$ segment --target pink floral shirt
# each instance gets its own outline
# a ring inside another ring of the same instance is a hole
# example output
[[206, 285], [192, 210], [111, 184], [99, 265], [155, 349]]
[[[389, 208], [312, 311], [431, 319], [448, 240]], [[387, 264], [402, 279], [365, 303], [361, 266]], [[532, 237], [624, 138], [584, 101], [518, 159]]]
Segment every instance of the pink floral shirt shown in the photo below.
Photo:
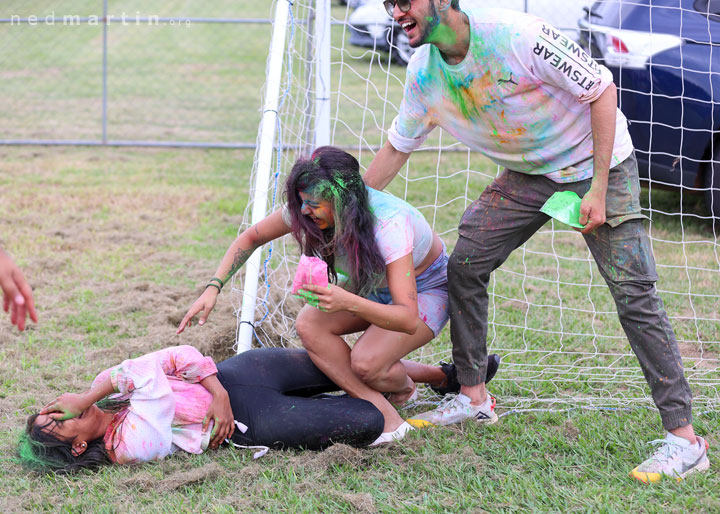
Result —
[[209, 433], [202, 433], [202, 423], [213, 397], [199, 382], [209, 376], [218, 373], [212, 358], [203, 356], [195, 347], [185, 345], [167, 348], [133, 359], [127, 359], [118, 365], [103, 371], [94, 379], [93, 386], [109, 377], [117, 393], [116, 398], [129, 400], [130, 406], [115, 416], [105, 436], [106, 448], [115, 462], [122, 464], [155, 460], [163, 458], [179, 448], [190, 453], [202, 453], [209, 440]]

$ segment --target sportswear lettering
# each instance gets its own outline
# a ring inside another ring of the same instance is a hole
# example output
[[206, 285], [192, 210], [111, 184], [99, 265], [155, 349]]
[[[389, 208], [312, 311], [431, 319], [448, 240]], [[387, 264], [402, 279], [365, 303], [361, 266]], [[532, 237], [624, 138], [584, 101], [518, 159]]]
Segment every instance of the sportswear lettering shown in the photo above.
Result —
[[[590, 90], [596, 82], [598, 75], [597, 64], [586, 56], [588, 55], [573, 43], [570, 43], [570, 48], [555, 46], [553, 42], [540, 37], [541, 42], [536, 42], [532, 53], [541, 57], [553, 67], [586, 90]], [[550, 35], [556, 34], [561, 39], [567, 42], [567, 38], [554, 32]], [[568, 54], [565, 50], [571, 50], [573, 54]], [[577, 55], [576, 49], [579, 49], [581, 55]], [[543, 34], [547, 31], [543, 26]], [[581, 58], [585, 55], [585, 59]]]

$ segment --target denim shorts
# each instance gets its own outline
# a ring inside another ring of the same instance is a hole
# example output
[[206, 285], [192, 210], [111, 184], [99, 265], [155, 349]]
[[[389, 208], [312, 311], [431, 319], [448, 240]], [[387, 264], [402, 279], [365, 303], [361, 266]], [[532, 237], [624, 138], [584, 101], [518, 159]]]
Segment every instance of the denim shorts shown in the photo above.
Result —
[[[432, 331], [435, 337], [439, 334], [449, 319], [447, 270], [448, 256], [443, 242], [443, 249], [440, 256], [424, 271], [416, 279], [419, 317]], [[383, 287], [368, 295], [368, 300], [387, 305], [392, 304], [392, 298], [388, 287]]]

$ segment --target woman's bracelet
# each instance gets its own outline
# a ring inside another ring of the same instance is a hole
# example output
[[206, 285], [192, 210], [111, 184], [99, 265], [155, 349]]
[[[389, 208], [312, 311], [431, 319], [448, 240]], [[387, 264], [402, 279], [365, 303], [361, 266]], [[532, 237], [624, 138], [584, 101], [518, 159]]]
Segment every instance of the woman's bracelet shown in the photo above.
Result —
[[211, 283], [214, 281], [218, 283], [221, 290], [224, 286], [224, 282], [220, 279], [216, 277], [214, 277], [209, 280], [210, 284]]
[[212, 282], [211, 282], [206, 285], [206, 289], [209, 287], [214, 287], [219, 291], [217, 292], [221, 292], [221, 287], [218, 285]]

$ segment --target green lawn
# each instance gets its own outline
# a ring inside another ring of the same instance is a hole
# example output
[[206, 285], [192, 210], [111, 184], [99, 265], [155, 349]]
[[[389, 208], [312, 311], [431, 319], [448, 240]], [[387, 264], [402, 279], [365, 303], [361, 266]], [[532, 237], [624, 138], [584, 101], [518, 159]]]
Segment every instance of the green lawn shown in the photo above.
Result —
[[[241, 151], [4, 148], [0, 185], [3, 192], [2, 244], [22, 266], [34, 288], [41, 320], [21, 335], [0, 318], [0, 408], [2, 412], [0, 505], [3, 511], [117, 512], [124, 511], [209, 512], [538, 512], [710, 512], [720, 508], [715, 492], [720, 484], [715, 471], [685, 481], [649, 487], [632, 482], [625, 474], [651, 450], [645, 443], [660, 435], [659, 416], [651, 409], [510, 413], [502, 404], [518, 391], [507, 368], [501, 369], [494, 388], [505, 416], [493, 427], [465, 426], [414, 432], [405, 442], [379, 450], [355, 450], [341, 445], [324, 452], [273, 452], [255, 463], [248, 452], [226, 449], [201, 456], [177, 455], [162, 462], [69, 477], [36, 477], [13, 462], [15, 438], [24, 418], [59, 393], [85, 387], [97, 371], [122, 359], [171, 344], [190, 343], [220, 359], [228, 355], [235, 325], [227, 292], [207, 325], [177, 337], [174, 328], [216, 265], [242, 217], [252, 153]], [[696, 429], [716, 445], [720, 415], [698, 413]], [[557, 396], [567, 385], [537, 383], [537, 395]], [[435, 350], [447, 354], [447, 335]]]
[[[0, 243], [25, 271], [35, 291], [41, 321], [21, 335], [0, 316], [0, 511], [131, 512], [709, 512], [720, 511], [718, 472], [651, 487], [631, 482], [626, 473], [651, 452], [647, 442], [662, 435], [658, 414], [648, 407], [647, 388], [620, 328], [612, 302], [578, 234], [548, 225], [496, 273], [492, 284], [490, 349], [503, 355], [503, 365], [491, 389], [497, 396], [501, 421], [493, 427], [465, 426], [415, 432], [404, 442], [378, 450], [356, 450], [339, 445], [324, 452], [273, 452], [255, 463], [248, 452], [226, 449], [200, 456], [177, 455], [162, 462], [69, 477], [36, 477], [14, 463], [14, 443], [25, 418], [59, 393], [84, 388], [99, 370], [121, 360], [172, 344], [190, 343], [219, 359], [230, 355], [235, 333], [233, 309], [241, 300], [226, 289], [208, 325], [175, 337], [175, 327], [203, 287], [245, 217], [254, 162], [253, 151], [157, 149], [0, 147]], [[197, 25], [190, 27], [110, 27], [109, 138], [215, 141], [256, 141], [270, 32], [267, 25]], [[0, 118], [2, 138], [99, 138], [100, 30], [96, 27], [22, 27], [3, 25]], [[711, 463], [718, 435], [719, 247], [709, 225], [692, 217], [707, 214], [699, 198], [644, 188], [642, 202], [653, 208], [650, 229], [660, 275], [658, 285], [678, 336], [697, 401], [697, 431], [711, 442]], [[386, 76], [387, 56], [348, 46], [339, 27], [333, 29], [333, 134], [335, 144], [349, 145], [366, 168], [400, 99], [404, 70], [392, 65]], [[498, 171], [486, 159], [454, 149], [417, 153], [388, 189], [419, 207], [452, 249], [460, 214]], [[112, 12], [189, 16], [270, 17], [270, 4], [245, 1], [200, 7], [196, 2], [174, 0], [109, 5]], [[269, 262], [277, 284], [269, 293], [269, 317], [257, 330], [265, 344], [298, 344], [291, 323], [297, 304], [289, 301], [285, 314], [278, 312], [296, 256], [288, 244], [289, 259]], [[282, 137], [289, 146], [307, 147], [303, 83], [304, 27], [298, 21], [289, 95], [285, 100]], [[97, 2], [54, 2], [52, 9], [39, 2], [4, 2], [0, 15], [93, 14]], [[430, 363], [450, 357], [448, 329], [414, 356]], [[453, 142], [436, 130], [428, 145], [445, 147]], [[284, 172], [297, 154], [289, 149], [279, 167]], [[577, 409], [590, 399], [607, 409]], [[344, 20], [346, 11], [335, 4], [332, 16]], [[308, 15], [297, 2], [296, 22]], [[513, 412], [513, 408], [541, 408], [536, 412]], [[438, 401], [423, 390], [423, 401]]]

